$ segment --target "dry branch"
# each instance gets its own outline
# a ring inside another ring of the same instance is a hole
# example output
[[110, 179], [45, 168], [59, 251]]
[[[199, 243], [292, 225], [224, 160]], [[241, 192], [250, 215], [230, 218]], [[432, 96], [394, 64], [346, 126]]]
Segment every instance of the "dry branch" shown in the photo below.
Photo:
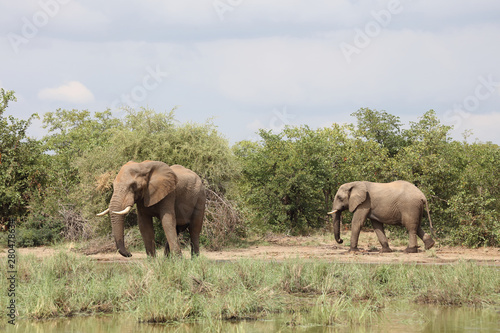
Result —
[[207, 198], [203, 233], [209, 241], [207, 245], [206, 245], [209, 250], [219, 250], [233, 240], [243, 235], [243, 225], [242, 220], [238, 211], [229, 200], [209, 189], [206, 189]]

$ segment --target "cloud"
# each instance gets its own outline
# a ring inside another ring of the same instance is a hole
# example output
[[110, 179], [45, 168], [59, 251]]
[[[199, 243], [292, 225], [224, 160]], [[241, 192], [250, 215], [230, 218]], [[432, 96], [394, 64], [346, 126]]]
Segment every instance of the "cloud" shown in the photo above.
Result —
[[81, 83], [77, 81], [72, 81], [55, 88], [46, 88], [41, 90], [38, 94], [38, 98], [44, 100], [53, 100], [69, 102], [74, 103], [86, 103], [94, 101], [94, 96], [90, 90]]
[[[442, 104], [450, 104], [461, 96], [467, 96], [477, 83], [477, 77], [492, 75], [497, 78], [500, 74], [494, 65], [500, 51], [500, 47], [485, 41], [494, 39], [500, 31], [500, 26], [486, 25], [441, 31], [437, 33], [406, 30], [383, 30], [365, 47], [359, 49], [359, 54], [353, 54], [351, 63], [347, 62], [339, 46], [343, 42], [353, 43], [355, 32], [350, 30], [337, 30], [324, 35], [305, 37], [276, 36], [263, 38], [225, 39], [196, 43], [197, 54], [185, 61], [179, 59], [175, 64], [184, 73], [181, 79], [201, 82], [215, 90], [223, 97], [236, 102], [255, 105], [298, 105], [336, 107], [342, 102], [363, 106], [389, 105], [398, 102], [405, 106], [410, 104], [421, 103], [435, 107]], [[473, 63], [470, 59], [482, 59]]]
[[[0, 48], [10, 52], [0, 52], [0, 63], [10, 63], [1, 72], [1, 79], [8, 89], [16, 90], [16, 97], [25, 95], [27, 105], [14, 110], [26, 113], [39, 111], [40, 100], [78, 104], [94, 109], [104, 109], [143, 82], [146, 68], [158, 66], [172, 75], [140, 104], [159, 110], [182, 104], [182, 120], [203, 119], [210, 115], [217, 116], [222, 130], [235, 139], [261, 128], [281, 126], [273, 109], [285, 107], [296, 116], [291, 123], [319, 126], [333, 122], [353, 122], [350, 114], [362, 106], [383, 110], [401, 117], [415, 117], [432, 108], [442, 114], [474, 96], [479, 77], [493, 77], [495, 82], [500, 81], [500, 69], [496, 66], [500, 53], [498, 16], [500, 0], [483, 0], [480, 4], [442, 0], [437, 2], [400, 0], [402, 11], [387, 18], [388, 0], [369, 2], [354, 0], [321, 1], [314, 4], [300, 0], [253, 1], [209, 0], [124, 2], [118, 0], [98, 1], [27, 0], [0, 5], [0, 31], [22, 34], [26, 21], [39, 23], [49, 4], [59, 4], [59, 9], [46, 25], [38, 27], [39, 33], [26, 45], [21, 45], [18, 56], [12, 51], [6, 35], [0, 37]], [[478, 116], [494, 111], [499, 112], [500, 86], [497, 94], [492, 92], [488, 100], [481, 100], [472, 117], [462, 121], [459, 133], [473, 125], [482, 140], [499, 140], [493, 125], [499, 118], [482, 118]], [[356, 46], [357, 51], [347, 58], [340, 47], [344, 43]], [[213, 4], [226, 3], [222, 15]], [[48, 76], [54, 78], [50, 86], [43, 82]], [[64, 82], [75, 77], [80, 82]], [[359, 37], [360, 30], [365, 36], [368, 28], [368, 37]]]
[[463, 134], [469, 131], [470, 137], [468, 141], [473, 141], [477, 139], [482, 142], [491, 141], [496, 143], [500, 142], [500, 136], [498, 130], [498, 125], [500, 122], [500, 112], [491, 112], [486, 114], [468, 114], [466, 119], [464, 119], [464, 124], [454, 129], [452, 133], [452, 136], [457, 139], [463, 139]]

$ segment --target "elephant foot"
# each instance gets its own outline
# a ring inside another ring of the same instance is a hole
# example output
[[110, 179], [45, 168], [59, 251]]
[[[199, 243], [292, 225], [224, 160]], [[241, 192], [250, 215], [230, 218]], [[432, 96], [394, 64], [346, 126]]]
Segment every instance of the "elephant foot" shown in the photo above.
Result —
[[390, 253], [394, 251], [390, 248], [388, 247], [387, 247], [382, 247], [382, 250], [381, 248], [380, 253]]
[[354, 248], [350, 248], [348, 252], [353, 252], [356, 253], [361, 251], [356, 247]]
[[435, 241], [431, 238], [429, 236], [429, 239], [424, 240], [425, 249], [428, 250], [432, 248], [435, 244]]
[[124, 251], [120, 250], [118, 252], [124, 257], [132, 257], [132, 254], [129, 252], [125, 250]]
[[418, 253], [418, 247], [416, 246], [414, 247], [407, 247], [404, 251], [404, 253]]

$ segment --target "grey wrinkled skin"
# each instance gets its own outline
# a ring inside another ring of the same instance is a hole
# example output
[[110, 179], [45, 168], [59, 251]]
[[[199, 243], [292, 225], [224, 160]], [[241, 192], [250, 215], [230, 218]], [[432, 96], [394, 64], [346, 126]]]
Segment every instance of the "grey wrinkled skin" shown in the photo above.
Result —
[[199, 239], [202, 227], [206, 200], [205, 188], [199, 176], [192, 171], [179, 165], [169, 166], [163, 162], [153, 161], [145, 161], [141, 163], [129, 162], [121, 168], [113, 184], [114, 190], [109, 206], [109, 211], [112, 227], [112, 231], [119, 253], [125, 257], [130, 257], [131, 253], [126, 248], [124, 241], [124, 223], [125, 215], [115, 214], [135, 204], [137, 208], [138, 224], [144, 243], [147, 255], [152, 256], [156, 254], [154, 238], [153, 217], [157, 217], [161, 221], [166, 237], [165, 253], [169, 255], [171, 251], [175, 254], [181, 256], [181, 251], [177, 236], [179, 232], [188, 229], [190, 234], [192, 256], [199, 255]]
[[340, 232], [341, 212], [348, 209], [353, 215], [351, 228], [350, 251], [358, 251], [358, 240], [360, 231], [367, 217], [371, 220], [375, 232], [382, 247], [381, 252], [391, 252], [384, 229], [384, 224], [401, 225], [407, 229], [409, 234], [409, 243], [405, 252], [410, 253], [418, 252], [417, 236], [423, 240], [426, 250], [432, 248], [435, 243], [431, 236], [425, 233], [421, 227], [422, 216], [425, 208], [430, 222], [431, 230], [432, 226], [427, 201], [424, 194], [414, 185], [405, 181], [397, 181], [389, 183], [378, 183], [362, 181], [343, 184], [338, 190], [333, 201], [332, 215], [334, 213], [334, 235], [337, 242], [341, 244]]

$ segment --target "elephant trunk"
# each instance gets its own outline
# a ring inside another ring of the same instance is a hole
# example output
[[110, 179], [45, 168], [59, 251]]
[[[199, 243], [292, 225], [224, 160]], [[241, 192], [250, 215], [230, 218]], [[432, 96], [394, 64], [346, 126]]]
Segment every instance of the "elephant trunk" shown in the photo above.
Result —
[[340, 233], [341, 217], [341, 212], [339, 211], [337, 211], [333, 214], [335, 214], [334, 218], [333, 229], [334, 235], [336, 242], [340, 244], [344, 242], [343, 241], [340, 237]]
[[112, 233], [114, 237], [117, 248], [120, 254], [125, 257], [130, 257], [133, 255], [125, 248], [124, 237], [124, 225], [125, 215], [114, 214], [115, 212], [119, 212], [123, 210], [123, 208], [119, 203], [120, 200], [116, 200], [114, 195], [110, 203], [110, 215], [112, 227]]

